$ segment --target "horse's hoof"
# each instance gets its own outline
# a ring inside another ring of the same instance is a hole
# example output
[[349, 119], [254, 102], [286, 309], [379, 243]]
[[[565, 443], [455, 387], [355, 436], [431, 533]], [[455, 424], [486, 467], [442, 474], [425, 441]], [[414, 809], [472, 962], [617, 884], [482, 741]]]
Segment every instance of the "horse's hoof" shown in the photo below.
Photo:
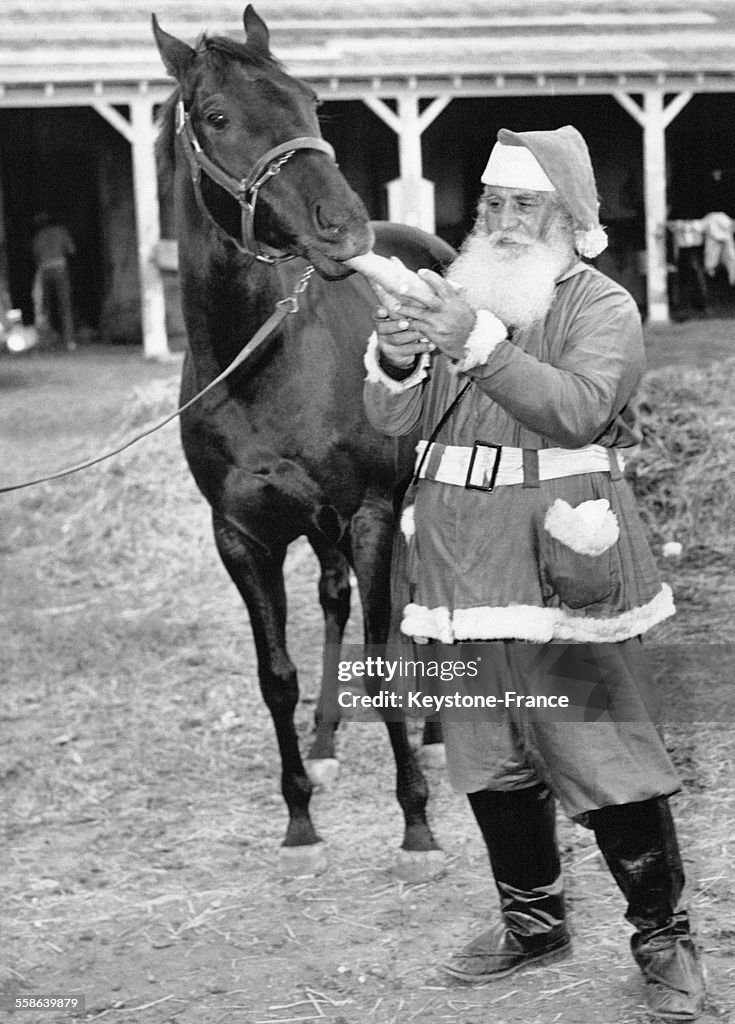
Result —
[[411, 883], [423, 883], [439, 877], [444, 873], [446, 866], [446, 858], [443, 850], [411, 851], [400, 849], [396, 861], [395, 873], [400, 880]]
[[324, 842], [320, 842], [315, 844], [302, 846], [282, 846], [279, 850], [279, 866], [281, 873], [291, 877], [309, 876], [321, 874], [327, 869], [327, 860]]
[[420, 747], [417, 754], [418, 761], [421, 767], [426, 768], [434, 768], [438, 769], [446, 767], [446, 751], [444, 743], [434, 743]]
[[305, 761], [305, 769], [310, 780], [314, 786], [326, 789], [335, 784], [339, 775], [340, 765], [338, 759], [334, 758], [317, 758]]

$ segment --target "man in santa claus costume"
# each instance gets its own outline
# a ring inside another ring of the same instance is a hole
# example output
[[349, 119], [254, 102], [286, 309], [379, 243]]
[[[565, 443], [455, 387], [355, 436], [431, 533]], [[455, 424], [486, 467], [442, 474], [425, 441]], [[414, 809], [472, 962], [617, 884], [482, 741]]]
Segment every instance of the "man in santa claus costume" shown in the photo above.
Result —
[[[595, 258], [607, 245], [586, 141], [574, 127], [549, 131], [500, 131], [485, 170], [477, 223], [445, 276], [420, 271], [433, 296], [423, 301], [383, 293], [366, 359], [365, 404], [372, 424], [387, 435], [404, 435], [420, 427], [415, 476], [401, 516], [405, 550], [393, 589], [402, 606], [401, 632], [409, 643], [482, 644], [483, 687], [498, 698], [499, 711], [442, 716], [450, 781], [467, 796], [486, 843], [500, 900], [501, 920], [452, 957], [445, 970], [462, 981], [485, 982], [567, 955], [571, 947], [555, 828], [556, 801], [568, 816], [590, 829], [627, 903], [633, 955], [642, 971], [649, 1012], [673, 1020], [692, 1020], [701, 1012], [705, 996], [701, 967], [681, 898], [684, 875], [668, 798], [681, 787], [656, 723], [656, 694], [641, 668], [640, 637], [675, 611], [671, 591], [661, 580], [622, 470], [625, 451], [640, 441], [632, 399], [644, 369], [643, 333], [636, 304], [626, 291], [579, 257]], [[587, 709], [575, 717], [529, 712], [519, 699], [503, 701], [508, 692], [532, 699], [548, 691], [551, 679]]]

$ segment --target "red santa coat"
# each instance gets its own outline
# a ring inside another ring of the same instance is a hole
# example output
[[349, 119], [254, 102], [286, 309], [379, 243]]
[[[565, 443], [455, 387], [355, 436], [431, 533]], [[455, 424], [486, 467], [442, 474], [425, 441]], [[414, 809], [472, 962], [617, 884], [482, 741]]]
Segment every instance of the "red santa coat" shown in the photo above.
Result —
[[[591, 642], [617, 642], [642, 634], [674, 612], [671, 590], [661, 582], [629, 486], [618, 473], [594, 472], [541, 481], [538, 487], [502, 486], [490, 493], [424, 479], [416, 487], [413, 533], [408, 542], [408, 591], [401, 628], [405, 634], [451, 642], [462, 639]], [[629, 293], [590, 266], [579, 264], [557, 283], [555, 299], [545, 321], [496, 344], [486, 362], [459, 375], [440, 354], [404, 382], [394, 382], [379, 370], [374, 354], [367, 359], [369, 371], [364, 394], [368, 418], [383, 433], [402, 436], [419, 425], [425, 440], [468, 378], [474, 383], [443, 428], [439, 440], [447, 445], [472, 446], [477, 440], [524, 449], [581, 449], [593, 443], [621, 453], [640, 441], [632, 399], [645, 365], [640, 315]], [[584, 502], [607, 499], [619, 529], [616, 541], [594, 556], [575, 551], [573, 518], [559, 541], [548, 531], [547, 514], [558, 498], [573, 510]]]

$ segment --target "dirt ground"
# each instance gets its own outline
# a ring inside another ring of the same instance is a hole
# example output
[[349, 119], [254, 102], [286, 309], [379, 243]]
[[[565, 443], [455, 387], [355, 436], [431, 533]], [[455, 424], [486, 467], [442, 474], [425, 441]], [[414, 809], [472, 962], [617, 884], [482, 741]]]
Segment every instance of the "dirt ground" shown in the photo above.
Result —
[[[328, 844], [329, 869], [322, 875], [284, 878], [276, 858], [285, 827], [273, 730], [257, 690], [253, 649], [244, 611], [215, 554], [205, 507], [186, 472], [174, 425], [88, 474], [0, 498], [0, 677], [3, 723], [0, 769], [3, 785], [0, 890], [0, 990], [9, 995], [84, 996], [87, 1008], [75, 1018], [115, 1024], [289, 1024], [304, 1020], [336, 1024], [555, 1024], [641, 1024], [646, 1021], [640, 978], [626, 947], [631, 930], [622, 917], [624, 906], [588, 832], [559, 818], [575, 948], [573, 958], [483, 987], [453, 986], [437, 969], [450, 953], [493, 920], [497, 907], [483, 849], [464, 799], [452, 792], [441, 769], [429, 769], [432, 825], [447, 856], [447, 872], [435, 882], [407, 886], [391, 873], [401, 834], [387, 739], [378, 724], [350, 722], [342, 731], [340, 780], [312, 800], [315, 822]], [[683, 776], [683, 791], [673, 800], [688, 877], [688, 901], [706, 961], [711, 995], [703, 1023], [735, 1021], [733, 853], [735, 735], [731, 678], [733, 618], [732, 563], [713, 556], [703, 586], [701, 559], [666, 566], [681, 607], [677, 621], [659, 636], [662, 682], [685, 711], [669, 714], [668, 743]], [[173, 406], [178, 366], [146, 364], [131, 350], [82, 349], [75, 353], [0, 360], [0, 484], [80, 459]], [[320, 630], [314, 559], [301, 543], [288, 554], [289, 644], [302, 676], [299, 729], [307, 737], [318, 675]], [[707, 362], [731, 355], [731, 322], [649, 331], [650, 364]], [[69, 1013], [22, 1011], [22, 1024], [51, 1024], [72, 1019]]]

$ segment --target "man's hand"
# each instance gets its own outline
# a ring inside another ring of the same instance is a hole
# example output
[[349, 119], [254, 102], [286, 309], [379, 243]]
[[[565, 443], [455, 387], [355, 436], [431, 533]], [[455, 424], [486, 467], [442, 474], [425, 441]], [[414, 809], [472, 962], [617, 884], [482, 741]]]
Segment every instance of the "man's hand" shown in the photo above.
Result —
[[374, 280], [370, 283], [382, 304], [375, 309], [373, 317], [381, 356], [388, 363], [397, 368], [406, 369], [413, 366], [417, 359], [422, 353], [433, 351], [434, 347], [412, 327], [408, 319], [402, 316], [398, 312], [402, 302], [411, 301], [405, 297], [401, 298], [383, 288]]
[[433, 351], [435, 347], [413, 329], [407, 319], [393, 317], [385, 307], [377, 307], [373, 317], [381, 355], [390, 364], [398, 368], [410, 368], [422, 353]]
[[[424, 304], [417, 304], [408, 298], [394, 304], [390, 314], [398, 325], [389, 333], [394, 336], [399, 330], [410, 336], [409, 344], [415, 344], [420, 337], [453, 360], [461, 360], [465, 354], [465, 345], [475, 325], [477, 315], [464, 297], [460, 288], [430, 270], [419, 270], [422, 280], [430, 286], [435, 297]], [[424, 345], [413, 352], [432, 350]], [[386, 350], [386, 358], [391, 359], [391, 355]]]

